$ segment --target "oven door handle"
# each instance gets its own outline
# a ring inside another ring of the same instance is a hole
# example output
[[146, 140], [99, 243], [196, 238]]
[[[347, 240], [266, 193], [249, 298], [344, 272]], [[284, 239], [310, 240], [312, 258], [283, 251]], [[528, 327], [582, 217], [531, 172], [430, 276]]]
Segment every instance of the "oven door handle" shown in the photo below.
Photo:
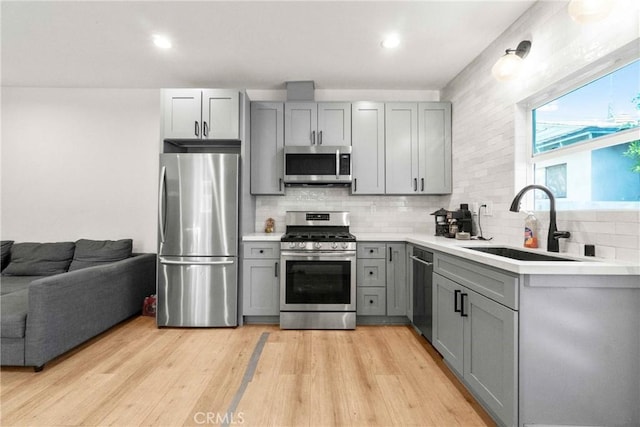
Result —
[[316, 258], [321, 257], [340, 258], [344, 258], [346, 257], [355, 259], [356, 255], [354, 251], [324, 251], [302, 252], [284, 251], [280, 253], [282, 257], [293, 258]]

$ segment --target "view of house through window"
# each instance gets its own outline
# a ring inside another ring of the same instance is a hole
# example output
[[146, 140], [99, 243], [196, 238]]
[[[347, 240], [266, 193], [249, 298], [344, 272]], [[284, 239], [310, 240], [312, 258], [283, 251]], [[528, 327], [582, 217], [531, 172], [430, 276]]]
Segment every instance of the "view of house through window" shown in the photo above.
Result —
[[[640, 205], [640, 59], [532, 110], [533, 140], [532, 147], [535, 183], [545, 185], [550, 188], [556, 197], [558, 209], [637, 209]], [[544, 209], [547, 202], [544, 193], [536, 192], [536, 209]]]

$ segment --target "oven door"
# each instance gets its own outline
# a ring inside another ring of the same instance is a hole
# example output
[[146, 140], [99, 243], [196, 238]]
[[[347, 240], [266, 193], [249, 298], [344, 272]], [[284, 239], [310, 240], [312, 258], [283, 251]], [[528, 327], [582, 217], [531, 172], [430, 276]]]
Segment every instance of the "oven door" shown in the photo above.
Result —
[[356, 294], [355, 277], [356, 273], [355, 252], [325, 252], [303, 253], [284, 250], [281, 254], [280, 281], [280, 311], [356, 311]]

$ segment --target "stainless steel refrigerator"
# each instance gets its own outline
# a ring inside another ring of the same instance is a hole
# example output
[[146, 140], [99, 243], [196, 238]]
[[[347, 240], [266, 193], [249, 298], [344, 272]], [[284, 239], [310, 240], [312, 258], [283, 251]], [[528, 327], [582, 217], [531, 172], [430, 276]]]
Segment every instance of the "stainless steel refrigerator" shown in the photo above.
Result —
[[158, 218], [158, 243], [157, 326], [194, 327], [231, 327], [237, 325], [238, 229], [238, 208], [239, 154], [199, 153], [160, 154], [160, 170]]

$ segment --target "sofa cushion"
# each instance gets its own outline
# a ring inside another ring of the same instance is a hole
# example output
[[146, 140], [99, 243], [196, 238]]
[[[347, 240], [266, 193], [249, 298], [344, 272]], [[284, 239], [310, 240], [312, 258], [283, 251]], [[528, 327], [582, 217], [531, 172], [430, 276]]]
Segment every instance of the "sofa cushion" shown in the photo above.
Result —
[[68, 271], [77, 270], [83, 268], [110, 263], [126, 259], [132, 256], [132, 239], [123, 239], [115, 241], [109, 240], [100, 241], [96, 240], [80, 239], [76, 243], [74, 256]]
[[28, 307], [28, 288], [8, 294], [4, 295], [0, 298], [0, 310], [1, 314], [0, 331], [1, 338], [20, 338], [25, 336], [26, 322]]
[[[4, 295], [27, 288], [30, 284], [33, 281], [46, 276], [3, 276], [0, 280], [0, 295]], [[2, 314], [0, 311], [0, 315]]]
[[74, 242], [59, 242], [55, 243], [14, 243], [11, 249], [11, 258], [9, 264], [3, 271], [3, 275], [22, 276], [45, 276], [63, 273], [67, 271], [72, 260], [75, 246]]
[[13, 241], [7, 240], [0, 242], [1, 254], [0, 266], [0, 270], [2, 270], [8, 265], [10, 258], [10, 250], [13, 244]]

